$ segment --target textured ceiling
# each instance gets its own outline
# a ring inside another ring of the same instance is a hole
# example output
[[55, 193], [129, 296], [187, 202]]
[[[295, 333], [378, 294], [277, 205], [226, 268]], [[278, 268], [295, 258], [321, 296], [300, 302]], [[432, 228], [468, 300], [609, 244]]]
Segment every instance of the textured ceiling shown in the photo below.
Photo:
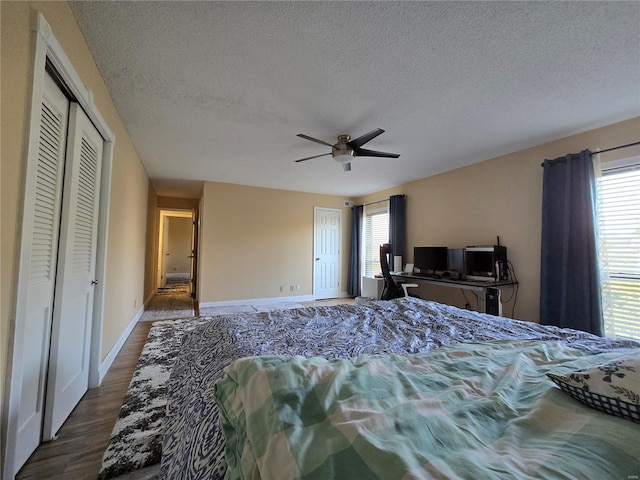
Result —
[[[206, 180], [348, 196], [365, 194], [640, 115], [640, 2], [222, 2], [83, 1], [70, 3], [140, 157], [160, 195], [194, 195], [191, 182]], [[400, 159], [359, 157], [353, 161], [350, 173], [328, 156], [297, 164], [296, 159], [329, 152], [330, 148], [296, 137], [299, 132], [334, 144], [339, 134], [349, 134], [354, 138], [379, 127], [387, 132], [368, 143], [365, 148], [400, 153]]]

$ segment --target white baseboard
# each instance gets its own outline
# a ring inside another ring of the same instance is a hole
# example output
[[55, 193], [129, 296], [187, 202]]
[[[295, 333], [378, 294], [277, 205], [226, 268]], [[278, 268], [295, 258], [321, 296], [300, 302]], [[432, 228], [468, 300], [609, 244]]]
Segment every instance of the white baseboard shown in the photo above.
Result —
[[199, 308], [215, 307], [220, 306], [230, 306], [263, 303], [299, 302], [304, 302], [313, 301], [314, 299], [312, 295], [306, 295], [302, 296], [277, 297], [250, 299], [210, 302], [199, 302]]
[[106, 374], [135, 326], [143, 315], [147, 301], [139, 310], [127, 326], [118, 340], [101, 363], [99, 369], [99, 384], [101, 384], [103, 379]]

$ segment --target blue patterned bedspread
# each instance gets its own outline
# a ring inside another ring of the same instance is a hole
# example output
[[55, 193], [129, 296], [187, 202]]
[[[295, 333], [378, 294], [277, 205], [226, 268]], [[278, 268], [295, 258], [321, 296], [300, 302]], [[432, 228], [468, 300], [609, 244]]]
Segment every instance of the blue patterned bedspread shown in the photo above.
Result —
[[583, 332], [506, 319], [412, 298], [403, 298], [398, 300], [373, 302], [366, 305], [344, 305], [279, 311], [216, 318], [184, 337], [181, 351], [176, 360], [168, 385], [168, 404], [162, 450], [162, 477], [172, 479], [223, 479], [226, 469], [224, 454], [224, 437], [220, 427], [218, 409], [214, 399], [214, 386], [223, 376], [223, 369], [237, 358], [264, 355], [301, 355], [306, 357], [319, 356], [326, 358], [351, 358], [369, 354], [398, 354], [427, 352], [444, 345], [495, 340], [556, 340], [589, 354], [595, 354], [618, 348], [638, 348], [638, 343], [608, 340]]

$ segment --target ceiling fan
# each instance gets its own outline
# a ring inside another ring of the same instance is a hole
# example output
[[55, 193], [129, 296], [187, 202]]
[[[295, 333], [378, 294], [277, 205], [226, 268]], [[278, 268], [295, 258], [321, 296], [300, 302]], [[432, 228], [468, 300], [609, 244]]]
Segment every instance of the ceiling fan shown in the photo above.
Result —
[[353, 140], [351, 140], [349, 135], [341, 135], [337, 136], [338, 142], [333, 145], [321, 140], [302, 134], [298, 134], [297, 136], [332, 148], [332, 152], [304, 158], [295, 161], [297, 163], [324, 156], [332, 155], [333, 159], [342, 164], [344, 171], [350, 171], [352, 158], [361, 156], [374, 157], [399, 158], [399, 154], [377, 151], [360, 148], [366, 143], [385, 132], [378, 128]]

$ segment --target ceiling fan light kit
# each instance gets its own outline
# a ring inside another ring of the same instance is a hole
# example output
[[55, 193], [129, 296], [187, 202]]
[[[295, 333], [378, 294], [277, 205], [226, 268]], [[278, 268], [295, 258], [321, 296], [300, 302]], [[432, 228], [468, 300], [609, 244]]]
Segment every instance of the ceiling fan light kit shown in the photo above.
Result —
[[338, 135], [338, 143], [332, 146], [332, 155], [333, 159], [340, 163], [344, 163], [349, 162], [355, 157], [355, 153], [354, 149], [349, 146], [348, 143], [350, 139], [350, 135]]
[[399, 154], [364, 149], [360, 147], [385, 131], [378, 128], [353, 140], [349, 135], [341, 135], [337, 136], [338, 142], [333, 145], [323, 141], [304, 134], [299, 134], [296, 136], [324, 145], [332, 147], [331, 153], [317, 155], [297, 160], [295, 162], [301, 162], [324, 156], [331, 155], [334, 160], [343, 166], [344, 171], [351, 171], [351, 161], [356, 157], [362, 156], [392, 158], [398, 158]]

